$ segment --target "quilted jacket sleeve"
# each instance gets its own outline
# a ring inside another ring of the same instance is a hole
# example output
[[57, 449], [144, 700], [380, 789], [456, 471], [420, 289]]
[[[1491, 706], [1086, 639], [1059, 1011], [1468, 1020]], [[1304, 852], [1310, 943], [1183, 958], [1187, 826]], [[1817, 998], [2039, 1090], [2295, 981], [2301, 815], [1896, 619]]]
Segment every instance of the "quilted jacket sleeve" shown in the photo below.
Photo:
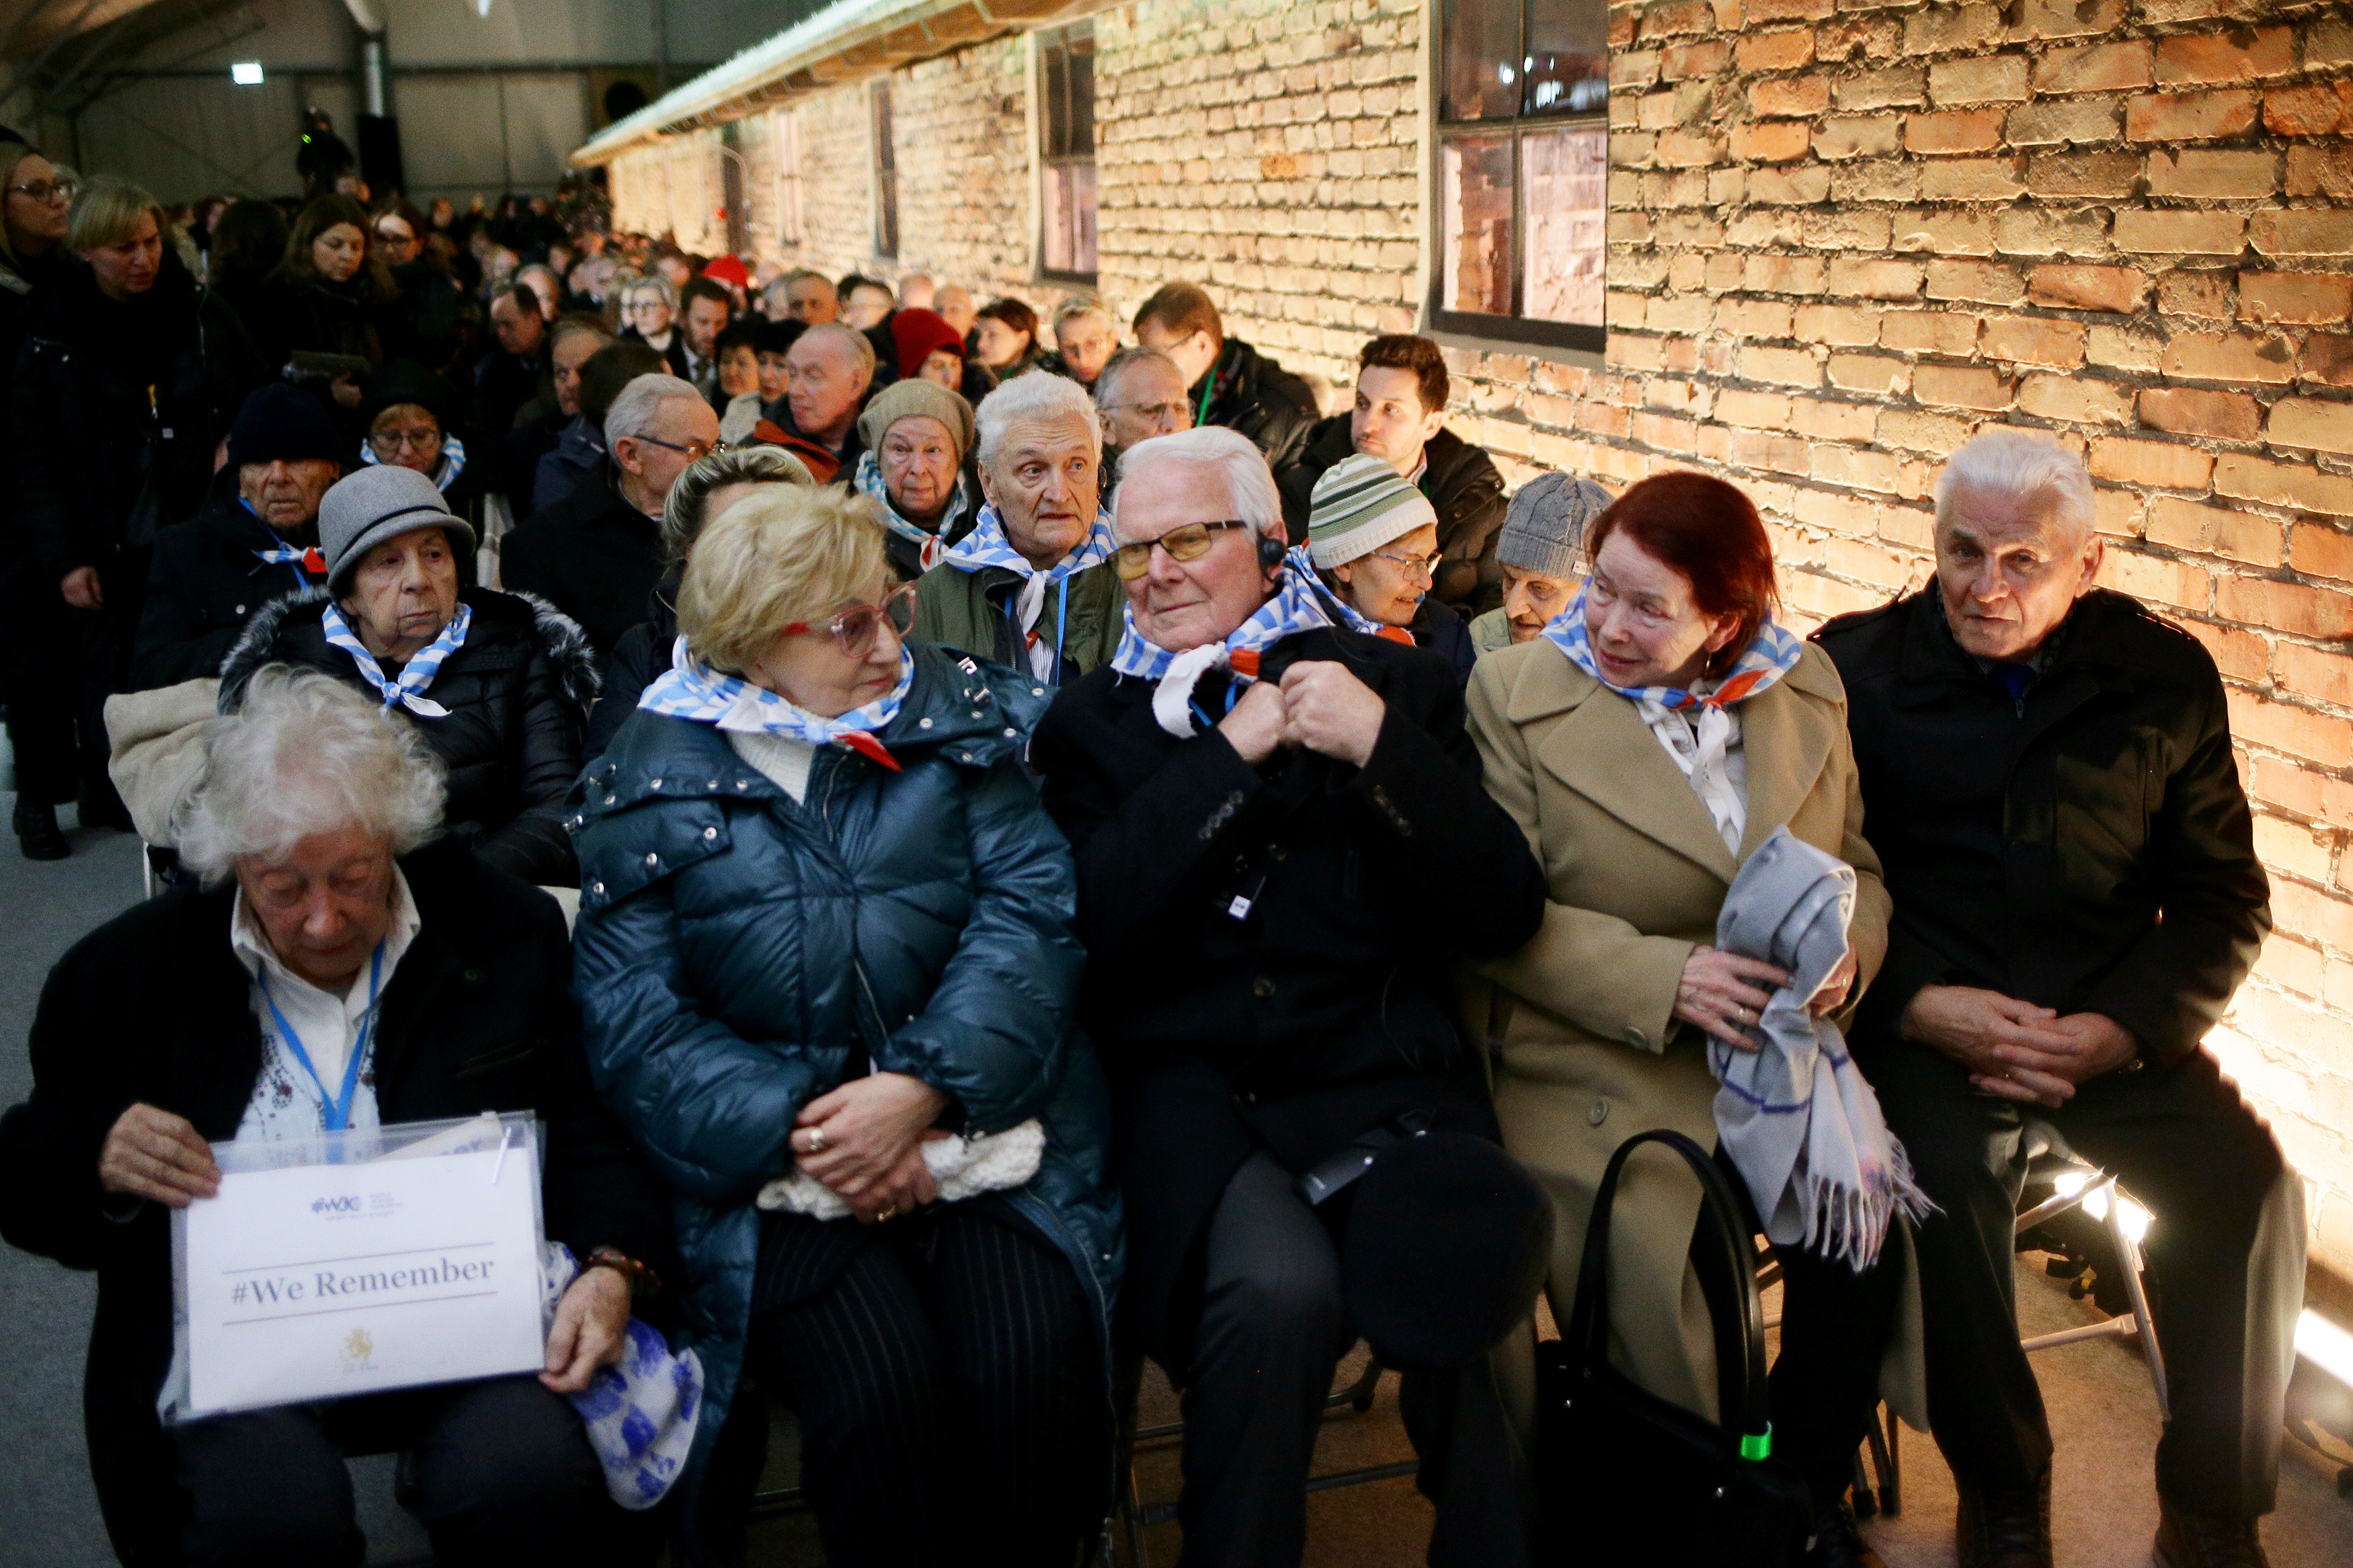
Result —
[[976, 901], [958, 944], [923, 1012], [897, 1026], [873, 1056], [878, 1068], [918, 1076], [963, 1107], [969, 1128], [998, 1131], [1039, 1113], [1062, 1079], [1071, 1016], [1084, 953], [1071, 929], [1076, 908], [1071, 853], [1017, 759], [1008, 755], [971, 784], [966, 797]]
[[[665, 878], [610, 903], [581, 909], [575, 929], [574, 994], [580, 1006], [589, 1063], [598, 1091], [636, 1138], [656, 1172], [680, 1191], [713, 1204], [739, 1203], [761, 1184], [786, 1173], [792, 1160], [787, 1140], [799, 1109], [817, 1090], [808, 1063], [745, 1040], [723, 1023], [704, 1014], [684, 983], [670, 881]], [[584, 844], [584, 859], [595, 863], [594, 834]]]

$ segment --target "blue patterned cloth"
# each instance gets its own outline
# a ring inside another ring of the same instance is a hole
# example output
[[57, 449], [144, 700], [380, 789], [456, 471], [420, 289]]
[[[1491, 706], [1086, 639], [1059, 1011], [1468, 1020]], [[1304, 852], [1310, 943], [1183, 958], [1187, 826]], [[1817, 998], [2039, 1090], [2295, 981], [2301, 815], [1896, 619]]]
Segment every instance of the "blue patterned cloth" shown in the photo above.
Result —
[[386, 677], [378, 662], [347, 624], [336, 605], [326, 605], [322, 623], [327, 642], [350, 654], [363, 677], [379, 692], [386, 708], [401, 706], [424, 718], [448, 717], [448, 709], [424, 697], [443, 662], [465, 643], [471, 620], [471, 606], [462, 605], [438, 637], [409, 660], [396, 683]]
[[[637, 1511], [651, 1508], [666, 1495], [682, 1469], [693, 1442], [702, 1409], [704, 1378], [700, 1360], [691, 1350], [673, 1354], [659, 1331], [634, 1317], [628, 1322], [623, 1356], [617, 1366], [598, 1367], [586, 1390], [567, 1396], [583, 1421], [586, 1436], [605, 1474], [609, 1495], [623, 1509]], [[579, 1271], [574, 1256], [562, 1243], [549, 1242], [543, 1246], [542, 1283], [544, 1306], [549, 1315]]]
[[1383, 625], [1363, 615], [1324, 582], [1314, 566], [1308, 546], [1299, 545], [1292, 548], [1285, 556], [1285, 563], [1298, 580], [1305, 584], [1335, 623], [1366, 635], [1380, 636], [1385, 629]]
[[1703, 693], [1670, 687], [1619, 688], [1603, 678], [1591, 648], [1585, 621], [1589, 578], [1569, 605], [1545, 627], [1542, 635], [1560, 648], [1577, 668], [1635, 702], [1654, 702], [1666, 709], [1727, 708], [1776, 683], [1799, 663], [1804, 646], [1801, 640], [1769, 618], [1762, 622], [1755, 637], [1715, 689]]
[[838, 742], [871, 758], [881, 748], [871, 733], [886, 727], [894, 720], [912, 685], [914, 665], [912, 654], [902, 647], [899, 683], [883, 697], [831, 719], [814, 714], [741, 678], [721, 674], [691, 656], [681, 637], [674, 648], [672, 668], [646, 688], [637, 706], [661, 715], [712, 724], [719, 730], [796, 737], [818, 747]]
[[1105, 513], [1101, 512], [1086, 538], [1053, 567], [1040, 571], [1012, 548], [993, 503], [982, 506], [975, 530], [943, 556], [945, 563], [967, 574], [994, 566], [1018, 574], [1025, 580], [1008, 614], [1016, 619], [1019, 641], [1032, 677], [1050, 685], [1060, 684], [1061, 638], [1059, 631], [1051, 647], [1046, 645], [1039, 629], [1049, 588], [1062, 584], [1059, 611], [1068, 613], [1068, 579], [1076, 573], [1107, 561], [1116, 547]]
[[[463, 471], [466, 465], [467, 456], [463, 443], [456, 435], [444, 433], [442, 446], [442, 456], [431, 477], [438, 489], [446, 491]], [[380, 466], [382, 461], [364, 439], [360, 453], [361, 462], [366, 466]]]
[[[886, 531], [917, 546], [920, 569], [928, 570], [948, 555], [950, 547], [941, 536], [904, 519], [896, 510], [880, 472], [877, 455], [870, 450], [861, 455], [853, 480], [855, 491], [875, 500]], [[943, 523], [961, 515], [968, 501], [968, 479], [961, 469], [956, 474], [955, 487], [942, 517]]]
[[1109, 664], [1119, 675], [1158, 681], [1152, 706], [1155, 720], [1166, 732], [1183, 739], [1196, 733], [1196, 712], [1191, 695], [1200, 677], [1212, 668], [1228, 668], [1241, 684], [1255, 679], [1257, 655], [1287, 637], [1334, 623], [1314, 586], [1313, 573], [1286, 568], [1281, 588], [1221, 641], [1175, 654], [1146, 640], [1135, 626], [1132, 605], [1125, 611], [1124, 636]]
[[[297, 577], [298, 588], [306, 590], [325, 574], [323, 556], [315, 545], [308, 548], [298, 548], [283, 544], [282, 538], [276, 547], [252, 552], [265, 564], [286, 564], [291, 566]], [[238, 502], [272, 538], [280, 538], [260, 517], [248, 501], [240, 495]]]

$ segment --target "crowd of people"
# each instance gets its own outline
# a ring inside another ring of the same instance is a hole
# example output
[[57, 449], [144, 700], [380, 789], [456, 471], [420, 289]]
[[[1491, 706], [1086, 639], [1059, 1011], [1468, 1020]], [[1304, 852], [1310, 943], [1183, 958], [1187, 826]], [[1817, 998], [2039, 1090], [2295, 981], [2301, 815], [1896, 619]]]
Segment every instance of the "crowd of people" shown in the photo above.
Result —
[[[1872, 1564], [1846, 1495], [1881, 1397], [1928, 1425], [1955, 1470], [1966, 1568], [2048, 1564], [2052, 1449], [2010, 1300], [2011, 1221], [2031, 1135], [2063, 1140], [2147, 1202], [2173, 1402], [2157, 1460], [2161, 1564], [2260, 1564], [2304, 1256], [2298, 1183], [2200, 1042], [2251, 966], [2270, 919], [2216, 668], [2199, 642], [2109, 589], [2084, 468], [2032, 432], [1980, 433], [1936, 485], [1934, 577], [1917, 592], [1800, 638], [1778, 619], [1770, 536], [1736, 485], [1671, 471], [1626, 489], [1545, 473], [1509, 494], [1493, 460], [1449, 429], [1445, 356], [1411, 333], [1366, 342], [1345, 411], [1227, 328], [1205, 289], [1170, 281], [1124, 322], [1088, 292], [1038, 313], [914, 273], [892, 281], [707, 258], [522, 210], [490, 220], [328, 193], [295, 211], [207, 203], [185, 225], [142, 192], [0, 142], [8, 184], [1, 297], [23, 453], [9, 510], [5, 689], [26, 855], [66, 854], [53, 806], [79, 796], [84, 824], [136, 818], [174, 885], [80, 942], [53, 972], [31, 1033], [34, 1093], [0, 1123], [0, 1235], [101, 1278], [87, 1431], [106, 1523], [125, 1563], [357, 1560], [343, 1454], [403, 1448], [441, 1563], [741, 1559], [771, 1400], [799, 1421], [804, 1480], [830, 1563], [1071, 1563], [1101, 1536], [1142, 1357], [1182, 1392], [1185, 1561], [1204, 1565], [1298, 1563], [1310, 1457], [1335, 1366], [1359, 1339], [1397, 1369], [1441, 1566], [1530, 1563], [1549, 1485], [1530, 1458], [1538, 1289], [1567, 1310], [1602, 1173], [1630, 1134], [1671, 1127], [1715, 1152], [1787, 1281], [1767, 1447], [1809, 1496], [1808, 1565]], [[546, 1226], [582, 1259], [536, 1377], [159, 1426], [154, 1395], [170, 1352], [170, 1212], [219, 1190], [211, 1145], [489, 1109], [547, 1120]], [[1644, 1391], [1727, 1423], [1694, 1180], [1656, 1149], [1635, 1156], [1611, 1232], [1612, 1360]], [[635, 1315], [699, 1357], [704, 1394], [687, 1465], [656, 1516], [608, 1490], [570, 1406]], [[1760, 913], [1746, 869], [1794, 845], [1840, 879], [1839, 941], [1805, 982], [1725, 935]], [[1744, 1061], [1796, 1050], [1784, 1100], [1751, 1115]]]

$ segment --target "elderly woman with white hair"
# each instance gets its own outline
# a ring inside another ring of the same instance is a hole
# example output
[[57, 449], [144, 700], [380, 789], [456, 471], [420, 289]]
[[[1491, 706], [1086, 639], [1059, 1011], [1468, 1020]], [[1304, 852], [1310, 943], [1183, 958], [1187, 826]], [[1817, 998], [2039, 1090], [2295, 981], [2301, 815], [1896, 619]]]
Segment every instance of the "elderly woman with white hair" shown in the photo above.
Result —
[[913, 590], [893, 581], [870, 501], [835, 490], [772, 486], [731, 505], [696, 540], [677, 605], [683, 646], [576, 791], [575, 817], [584, 870], [575, 981], [597, 1083], [674, 1194], [708, 1401], [686, 1481], [689, 1522], [716, 1554], [741, 1531], [750, 1479], [713, 1453], [723, 1418], [747, 1376], [789, 1404], [801, 1424], [803, 1479], [836, 1568], [962, 1561], [1018, 1568], [1072, 1561], [1109, 1504], [1109, 1316], [1121, 1267], [1117, 1201], [1107, 1182], [1103, 1087], [1072, 1012], [1082, 954], [1071, 932], [1071, 858], [1021, 762], [1048, 690], [1023, 674], [905, 640]]
[[593, 655], [578, 625], [542, 602], [463, 584], [459, 563], [475, 543], [471, 526], [451, 513], [433, 480], [411, 468], [388, 465], [361, 470], [330, 487], [320, 505], [319, 532], [326, 573], [323, 586], [278, 598], [257, 612], [221, 667], [221, 709], [236, 710], [253, 674], [267, 664], [286, 664], [324, 670], [415, 727], [448, 773], [443, 827], [492, 866], [542, 886], [574, 886], [576, 876], [561, 806], [581, 763], [581, 731], [598, 685]]
[[[114, 1551], [127, 1563], [358, 1563], [364, 1553], [344, 1457], [397, 1449], [412, 1454], [416, 1505], [441, 1564], [644, 1562], [653, 1543], [617, 1509], [568, 1395], [619, 1356], [636, 1289], [670, 1259], [669, 1221], [655, 1190], [590, 1088], [572, 1003], [565, 919], [551, 897], [495, 873], [438, 833], [443, 771], [417, 733], [339, 680], [275, 666], [254, 676], [242, 708], [206, 727], [202, 777], [178, 814], [183, 860], [202, 877], [115, 919], [77, 944], [52, 970], [30, 1032], [32, 1093], [0, 1120], [0, 1234], [16, 1246], [99, 1275], [84, 1400], [90, 1465]], [[302, 1139], [328, 1131], [469, 1116], [488, 1110], [537, 1112], [548, 1128], [543, 1197], [547, 1232], [589, 1265], [561, 1296], [543, 1372], [235, 1415], [163, 1429], [155, 1407], [173, 1352], [171, 1212], [216, 1194], [220, 1174], [209, 1144]]]
[[[1501, 1260], [1549, 1224], [1541, 1196], [1503, 1153], [1478, 1053], [1456, 1033], [1451, 962], [1514, 950], [1543, 919], [1543, 879], [1518, 827], [1482, 791], [1457, 677], [1436, 655], [1336, 625], [1286, 551], [1280, 498], [1265, 459], [1244, 435], [1217, 426], [1154, 438], [1125, 455], [1111, 570], [1125, 590], [1124, 634], [1110, 664], [1063, 689], [1030, 748], [1048, 807], [1074, 848], [1087, 970], [1081, 1016], [1113, 1079], [1114, 1148], [1131, 1231], [1125, 1327], [1187, 1392], [1182, 1519], [1188, 1561], [1274, 1566], [1299, 1562], [1313, 1439], [1336, 1363], [1360, 1332], [1408, 1375], [1404, 1410], [1439, 1510], [1430, 1562], [1491, 1568], [1526, 1558], [1486, 1356], [1530, 1310], [1536, 1278]], [[1342, 1245], [1296, 1179], [1412, 1131], [1423, 1157], [1482, 1193], [1479, 1215], [1449, 1209], [1442, 1178], [1423, 1194], [1448, 1223], [1369, 1226], [1399, 1250], [1388, 1258], [1355, 1251], [1379, 1182], [1352, 1194], [1345, 1290]], [[996, 395], [1071, 383], [1033, 375]]]
[[1025, 670], [1042, 682], [1060, 688], [1105, 664], [1121, 638], [1122, 596], [1118, 579], [1107, 564], [1113, 540], [1100, 504], [1101, 430], [1092, 402], [1079, 384], [1060, 376], [1036, 375], [1009, 381], [984, 400], [976, 413], [978, 472], [985, 500], [973, 529], [918, 580], [914, 635]]

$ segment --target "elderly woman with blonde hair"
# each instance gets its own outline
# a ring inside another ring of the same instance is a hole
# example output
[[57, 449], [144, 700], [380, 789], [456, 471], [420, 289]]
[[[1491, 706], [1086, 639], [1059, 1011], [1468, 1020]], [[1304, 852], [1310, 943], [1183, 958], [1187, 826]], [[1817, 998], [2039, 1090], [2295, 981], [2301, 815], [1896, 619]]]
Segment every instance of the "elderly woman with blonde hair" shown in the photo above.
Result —
[[726, 508], [696, 538], [679, 594], [677, 650], [573, 797], [584, 879], [575, 982], [598, 1087], [672, 1190], [710, 1399], [686, 1481], [691, 1530], [718, 1538], [740, 1532], [746, 1496], [716, 1481], [711, 1448], [746, 1376], [788, 1403], [802, 1424], [804, 1476], [832, 1564], [898, 1564], [947, 1557], [1019, 1565], [1071, 1560], [1107, 1504], [1108, 1320], [1121, 1265], [1117, 1200], [1105, 1174], [1105, 1090], [1072, 1016], [1079, 971], [1070, 850], [1041, 808], [1021, 757], [1048, 691], [1024, 674], [906, 640], [913, 590], [894, 584], [871, 502], [835, 491], [771, 485]]

